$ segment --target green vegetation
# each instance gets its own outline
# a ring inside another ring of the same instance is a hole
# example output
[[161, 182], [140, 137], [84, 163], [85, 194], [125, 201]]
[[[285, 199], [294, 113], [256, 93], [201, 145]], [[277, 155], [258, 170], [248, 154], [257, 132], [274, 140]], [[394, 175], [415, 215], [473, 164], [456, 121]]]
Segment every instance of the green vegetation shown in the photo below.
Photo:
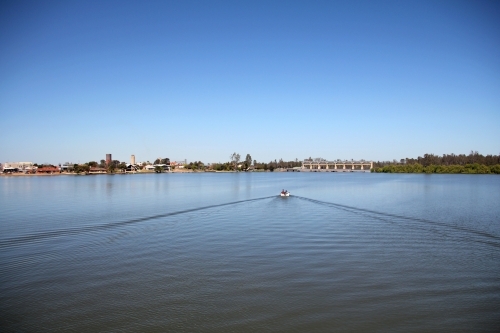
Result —
[[196, 170], [205, 170], [206, 167], [202, 161], [197, 161], [193, 162], [189, 162], [191, 163], [185, 165], [184, 167], [187, 169]]
[[416, 159], [411, 158], [401, 159], [399, 163], [395, 160], [392, 162], [378, 162], [374, 163], [374, 167], [371, 172], [384, 173], [418, 173], [463, 174], [500, 174], [500, 155], [490, 155], [484, 156], [475, 151], [471, 151], [469, 155], [462, 154], [458, 155], [453, 154], [440, 156], [425, 153], [424, 157], [419, 157]]
[[127, 167], [127, 164], [124, 162], [122, 162], [117, 166], [120, 170], [125, 171]]
[[247, 154], [245, 160], [244, 164], [244, 168], [247, 169], [252, 165], [252, 158], [250, 154]]
[[51, 164], [40, 164], [34, 163], [33, 166], [37, 166], [38, 168], [49, 167], [53, 168], [56, 167], [55, 165]]
[[[302, 162], [297, 159], [294, 161], [283, 161], [283, 159], [271, 161], [267, 163], [265, 162], [259, 162], [256, 160], [252, 160], [251, 154], [246, 154], [245, 160], [241, 164], [241, 171], [253, 170], [256, 171], [273, 171], [279, 168], [289, 168], [298, 167], [302, 166]], [[230, 154], [230, 161], [225, 163], [216, 163], [212, 164], [209, 168], [213, 170], [220, 171], [225, 171], [238, 170], [238, 164], [240, 160], [240, 155], [236, 153]]]
[[80, 164], [74, 164], [73, 167], [73, 172], [77, 173], [75, 174], [84, 173], [88, 173], [90, 169], [90, 166], [88, 164], [84, 164], [78, 165]]
[[107, 168], [107, 172], [112, 174], [115, 173], [116, 169], [116, 164], [114, 163], [110, 163], [110, 164]]
[[168, 164], [166, 165], [170, 164], [170, 159], [168, 158], [157, 158], [154, 162], [153, 164]]
[[375, 168], [373, 172], [382, 173], [428, 173], [451, 174], [456, 174], [460, 173], [467, 174], [500, 174], [500, 164], [489, 166], [478, 164], [478, 163], [462, 165], [432, 165], [424, 166], [418, 163], [414, 164], [406, 165], [387, 165], [383, 167]]
[[302, 162], [297, 159], [294, 160], [296, 161], [283, 161], [283, 159], [278, 160], [280, 161], [275, 160], [268, 163], [260, 163], [256, 161], [254, 161], [254, 168], [257, 170], [268, 171], [266, 170], [274, 171], [274, 169], [281, 168], [289, 168], [298, 167], [302, 166]]
[[233, 170], [233, 164], [229, 162], [225, 162], [227, 163], [215, 163], [211, 165], [211, 169], [213, 170], [220, 171], [229, 171]]
[[237, 167], [240, 160], [240, 154], [234, 153], [230, 155], [230, 158], [233, 165], [235, 171], [236, 171], [238, 167]]

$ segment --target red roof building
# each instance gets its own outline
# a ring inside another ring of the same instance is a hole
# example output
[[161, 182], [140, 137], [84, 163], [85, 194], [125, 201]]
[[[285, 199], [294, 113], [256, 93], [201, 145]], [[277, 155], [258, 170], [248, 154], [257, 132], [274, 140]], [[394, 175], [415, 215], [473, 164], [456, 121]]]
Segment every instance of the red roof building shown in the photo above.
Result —
[[37, 169], [36, 172], [39, 173], [51, 174], [54, 173], [59, 173], [60, 171], [59, 167], [54, 167], [48, 166], [46, 167], [42, 167]]
[[108, 171], [107, 170], [106, 168], [94, 167], [90, 167], [89, 172], [89, 174], [104, 174]]

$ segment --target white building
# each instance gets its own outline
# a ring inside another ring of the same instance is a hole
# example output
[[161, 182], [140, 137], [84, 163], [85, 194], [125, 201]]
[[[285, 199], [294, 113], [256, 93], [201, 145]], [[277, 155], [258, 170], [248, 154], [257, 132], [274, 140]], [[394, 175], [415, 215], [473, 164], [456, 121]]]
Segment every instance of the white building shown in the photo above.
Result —
[[160, 167], [165, 171], [170, 171], [170, 166], [169, 166], [165, 164], [156, 164], [152, 165], [146, 165], [144, 168], [149, 171], [154, 171], [156, 167]]
[[33, 163], [31, 162], [6, 162], [2, 164], [3, 168], [16, 168], [20, 170], [31, 170], [33, 167]]

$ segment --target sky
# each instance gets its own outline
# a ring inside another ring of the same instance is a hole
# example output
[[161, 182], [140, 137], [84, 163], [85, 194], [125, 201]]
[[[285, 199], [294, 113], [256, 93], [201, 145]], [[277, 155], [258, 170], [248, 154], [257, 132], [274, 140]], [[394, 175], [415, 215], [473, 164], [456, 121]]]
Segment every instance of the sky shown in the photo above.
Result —
[[153, 161], [159, 157], [208, 163], [229, 161], [232, 152], [263, 162], [321, 157], [329, 160], [340, 159], [390, 160], [434, 154], [467, 154], [472, 150], [485, 154], [500, 154], [500, 1], [123, 1], [1, 1], [0, 13], [0, 162], [29, 161], [39, 163], [81, 163], [101, 160], [110, 152], [116, 160], [128, 161], [133, 153], [138, 161]]

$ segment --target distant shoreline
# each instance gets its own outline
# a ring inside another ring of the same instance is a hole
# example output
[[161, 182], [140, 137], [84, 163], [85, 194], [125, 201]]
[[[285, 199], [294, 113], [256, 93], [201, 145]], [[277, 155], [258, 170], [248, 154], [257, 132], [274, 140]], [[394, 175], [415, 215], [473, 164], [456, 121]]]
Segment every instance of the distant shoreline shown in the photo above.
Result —
[[[332, 172], [335, 173], [377, 173], [406, 174], [441, 174], [445, 175], [458, 174], [487, 174], [491, 175], [500, 174], [496, 169], [489, 172], [484, 172], [487, 170], [466, 170], [466, 172], [443, 172], [444, 170], [431, 170], [412, 172], [404, 171], [387, 168], [378, 168], [374, 170], [363, 172]], [[19, 173], [0, 173], [0, 176], [5, 177], [36, 177], [40, 176], [43, 177], [66, 176], [89, 176], [112, 175], [123, 175], [146, 174], [158, 174], [153, 171], [140, 171], [142, 172], [110, 173], [95, 173], [91, 174], [81, 173], [78, 174], [74, 173], [37, 173], [33, 174]], [[190, 173], [188, 174], [199, 173], [247, 173], [244, 171], [220, 171], [211, 170], [207, 171], [203, 170], [189, 170], [178, 170], [163, 172], [161, 174], [183, 174]], [[333, 173], [331, 172], [325, 172], [310, 170], [301, 173]], [[270, 169], [265, 171], [253, 171], [251, 172], [264, 173], [271, 173]], [[285, 171], [273, 171], [277, 173], [287, 172]]]
[[[33, 173], [35, 174], [17, 172], [19, 173], [0, 173], [1, 176], [10, 177], [10, 176], [15, 177], [25, 177], [48, 176], [83, 176], [106, 175], [122, 175], [145, 174], [156, 174], [156, 171], [140, 171], [136, 172], [127, 172], [105, 173], [94, 173], [90, 174], [86, 173], [70, 173], [66, 172], [58, 173]], [[183, 169], [179, 169], [181, 170], [176, 170], [161, 172], [166, 174], [169, 173], [234, 173], [237, 171], [211, 171], [199, 170]]]
[[[65, 173], [67, 172], [59, 173], [37, 173], [33, 174], [25, 173], [1, 173], [0, 175], [3, 176], [24, 177], [43, 176], [82, 176], [105, 175], [118, 175], [141, 174], [154, 174], [157, 172], [151, 171], [146, 171], [142, 172], [128, 172], [124, 173], [120, 172], [114, 173], [90, 173], [92, 174], [84, 173]], [[164, 173], [190, 173], [194, 171], [175, 171], [161, 172]]]

